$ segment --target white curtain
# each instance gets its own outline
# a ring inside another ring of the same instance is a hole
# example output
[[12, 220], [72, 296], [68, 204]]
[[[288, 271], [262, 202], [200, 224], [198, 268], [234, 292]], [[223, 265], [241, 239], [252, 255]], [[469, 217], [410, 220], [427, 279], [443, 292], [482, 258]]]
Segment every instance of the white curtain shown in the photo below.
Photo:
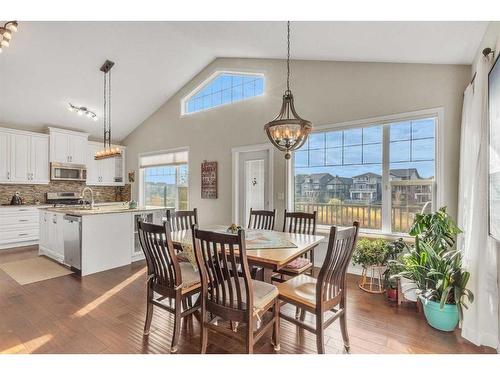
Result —
[[494, 348], [498, 348], [498, 296], [497, 273], [497, 250], [498, 244], [488, 236], [488, 125], [487, 102], [487, 79], [491, 63], [490, 59], [481, 57], [477, 65], [476, 76], [474, 82], [468, 86], [464, 94], [461, 135], [459, 195], [458, 210], [458, 225], [464, 231], [458, 238], [458, 247], [463, 253], [464, 266], [472, 274], [468, 286], [474, 294], [475, 298], [474, 303], [470, 304], [468, 310], [464, 310], [464, 319], [462, 325], [462, 336], [477, 345], [486, 345]]

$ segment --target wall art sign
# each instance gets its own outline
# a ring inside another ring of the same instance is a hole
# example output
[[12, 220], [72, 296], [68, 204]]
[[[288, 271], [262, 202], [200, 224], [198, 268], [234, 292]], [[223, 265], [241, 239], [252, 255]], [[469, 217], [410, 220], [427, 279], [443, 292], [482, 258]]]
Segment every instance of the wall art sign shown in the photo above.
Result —
[[204, 161], [201, 166], [201, 199], [218, 199], [217, 190], [217, 161]]

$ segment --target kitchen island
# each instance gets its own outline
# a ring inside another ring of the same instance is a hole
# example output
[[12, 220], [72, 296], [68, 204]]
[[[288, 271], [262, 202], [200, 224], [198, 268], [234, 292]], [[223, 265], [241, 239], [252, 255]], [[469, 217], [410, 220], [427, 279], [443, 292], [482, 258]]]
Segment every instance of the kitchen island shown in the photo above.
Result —
[[39, 254], [47, 256], [72, 268], [83, 276], [123, 266], [144, 258], [137, 235], [136, 220], [138, 216], [154, 223], [161, 224], [162, 219], [165, 215], [165, 208], [148, 206], [131, 209], [125, 204], [116, 204], [90, 208], [86, 207], [53, 207], [40, 209], [40, 235]]

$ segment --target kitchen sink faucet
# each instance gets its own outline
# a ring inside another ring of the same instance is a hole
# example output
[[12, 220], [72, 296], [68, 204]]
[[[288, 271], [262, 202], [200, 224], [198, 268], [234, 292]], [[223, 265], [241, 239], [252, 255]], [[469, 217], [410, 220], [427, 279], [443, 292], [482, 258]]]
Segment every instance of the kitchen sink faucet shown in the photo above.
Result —
[[88, 186], [86, 186], [82, 191], [82, 200], [84, 199], [86, 190], [87, 191], [90, 191], [91, 196], [90, 207], [92, 210], [94, 207], [94, 197], [92, 189]]

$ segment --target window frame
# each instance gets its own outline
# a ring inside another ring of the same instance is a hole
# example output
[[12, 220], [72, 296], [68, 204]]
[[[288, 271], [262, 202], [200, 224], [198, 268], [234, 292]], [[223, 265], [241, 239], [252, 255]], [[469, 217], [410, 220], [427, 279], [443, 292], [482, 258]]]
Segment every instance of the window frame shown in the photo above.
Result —
[[[184, 146], [186, 147], [181, 147], [164, 150], [149, 152], [139, 153], [137, 161], [138, 161], [138, 167], [141, 163], [141, 157], [155, 155], [166, 154], [187, 151], [187, 155], [188, 155], [186, 163], [188, 167], [187, 190], [187, 195], [188, 209], [190, 209], [191, 202], [190, 195], [191, 178], [190, 157], [190, 150], [188, 146]], [[140, 207], [145, 205], [144, 193], [145, 175], [145, 168], [139, 168], [139, 179], [138, 183], [139, 187], [138, 198]], [[177, 164], [162, 164], [157, 167], [166, 166], [173, 166]], [[176, 197], [176, 211], [178, 208], [178, 197]], [[178, 174], [176, 171], [176, 186], [178, 183]], [[176, 194], [177, 196], [177, 189]]]
[[[236, 103], [243, 102], [257, 98], [265, 95], [266, 84], [266, 80], [264, 72], [258, 71], [243, 71], [221, 70], [217, 70], [211, 74], [185, 96], [181, 100], [181, 106], [180, 117], [190, 116], [209, 111], [222, 107], [228, 106]], [[189, 100], [196, 95], [207, 85], [221, 74], [226, 74], [240, 76], [255, 76], [263, 79], [263, 92], [262, 94], [228, 103], [221, 104], [216, 106], [198, 111], [188, 112], [187, 107]]]
[[[390, 124], [403, 121], [411, 121], [435, 117], [435, 151], [434, 161], [435, 174], [432, 186], [433, 201], [432, 208], [434, 210], [442, 206], [443, 200], [444, 183], [443, 174], [444, 148], [443, 142], [444, 140], [444, 111], [443, 107], [436, 107], [427, 109], [370, 118], [338, 123], [321, 125], [313, 127], [313, 132], [338, 131], [346, 130], [377, 125], [382, 126], [382, 229], [372, 229], [360, 228], [360, 233], [377, 234], [393, 237], [409, 236], [407, 233], [393, 232], [391, 229], [391, 206], [392, 208], [390, 173]], [[285, 204], [287, 210], [294, 211], [294, 198], [295, 190], [294, 171], [295, 153], [292, 153], [292, 158], [286, 161]], [[319, 232], [327, 232], [329, 229], [329, 225], [319, 224], [317, 227]]]

